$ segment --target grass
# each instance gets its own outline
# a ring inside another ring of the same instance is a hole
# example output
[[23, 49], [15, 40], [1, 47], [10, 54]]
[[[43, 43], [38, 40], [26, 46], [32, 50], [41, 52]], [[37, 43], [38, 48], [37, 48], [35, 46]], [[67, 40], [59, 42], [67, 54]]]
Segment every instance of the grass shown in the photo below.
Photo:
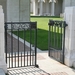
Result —
[[56, 31], [54, 31], [55, 27], [53, 26], [54, 27], [52, 31], [52, 26], [50, 26], [50, 47], [57, 49], [57, 50], [61, 50], [62, 48], [62, 38], [63, 28], [57, 26], [56, 29]]
[[31, 17], [31, 21], [37, 21], [37, 28], [47, 30], [48, 32], [48, 25], [49, 19], [54, 20], [62, 20], [64, 19], [60, 18], [55, 17], [57, 18], [51, 17], [53, 18], [49, 17]]
[[[41, 50], [48, 50], [48, 31], [49, 31], [49, 26], [48, 26], [48, 23], [50, 18], [51, 20], [63, 20], [63, 18], [59, 18], [59, 17], [31, 17], [31, 21], [37, 21], [37, 28], [38, 28], [38, 33], [37, 33], [37, 47], [40, 48]], [[59, 48], [61, 48], [61, 46], [60, 43], [61, 43], [59, 38], [58, 38], [58, 41], [59, 41], [58, 43], [59, 45], [58, 46]], [[58, 34], [56, 33], [59, 36], [61, 35], [59, 32]], [[54, 39], [54, 36], [51, 37], [51, 39]], [[53, 44], [52, 45], [53, 45]], [[52, 46], [53, 47], [53, 46]]]
[[[48, 36], [49, 26], [48, 25], [49, 19], [56, 20], [62, 20], [64, 19], [60, 18], [55, 17], [57, 18], [51, 17], [31, 17], [31, 21], [34, 21], [32, 22], [37, 21], [37, 29], [38, 27], [37, 32], [37, 47], [42, 50], [48, 50]], [[30, 41], [30, 37], [29, 39], [30, 34], [29, 36], [29, 31], [25, 31], [27, 32], [26, 35], [27, 36], [26, 39], [29, 43]], [[19, 33], [20, 37], [24, 39], [23, 36], [23, 31], [20, 31]], [[34, 43], [34, 40], [33, 42], [34, 38], [32, 36], [32, 43]], [[51, 39], [55, 38], [54, 37], [53, 35]], [[16, 34], [17, 36], [17, 32], [13, 32]], [[34, 34], [34, 31], [31, 32]], [[60, 35], [60, 34], [59, 33], [59, 35]], [[59, 43], [60, 45], [60, 42]]]
[[[48, 31], [46, 30], [38, 29], [37, 32], [37, 47], [43, 50], [47, 50], [48, 48]], [[26, 30], [26, 34], [25, 37], [26, 35], [25, 41], [26, 39], [29, 43], [30, 41], [30, 31], [29, 30]], [[24, 31], [19, 31], [19, 37], [23, 39], [24, 39]], [[34, 42], [35, 38], [34, 40], [34, 30], [31, 31], [32, 32], [32, 36], [31, 43], [34, 44], [35, 40]], [[17, 31], [13, 31], [14, 34], [18, 35], [18, 32]], [[46, 36], [46, 37], [45, 38], [45, 36]]]

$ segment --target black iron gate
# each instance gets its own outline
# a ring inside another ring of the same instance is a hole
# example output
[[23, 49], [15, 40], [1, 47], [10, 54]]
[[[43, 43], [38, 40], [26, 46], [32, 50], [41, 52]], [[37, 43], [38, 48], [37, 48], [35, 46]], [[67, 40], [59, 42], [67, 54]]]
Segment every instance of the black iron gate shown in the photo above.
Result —
[[65, 27], [68, 25], [64, 22], [66, 21], [59, 21], [49, 20], [49, 24], [48, 22], [49, 28], [48, 41], [50, 42], [48, 42], [49, 56], [57, 60], [62, 63], [64, 63], [64, 53], [65, 39]]
[[[37, 44], [37, 22], [6, 22], [5, 25], [5, 48], [6, 58], [7, 68], [15, 68], [19, 67], [32, 66], [37, 66], [36, 61], [37, 63], [36, 59], [37, 60], [36, 58], [37, 52], [36, 48]], [[29, 42], [31, 43], [28, 43]]]

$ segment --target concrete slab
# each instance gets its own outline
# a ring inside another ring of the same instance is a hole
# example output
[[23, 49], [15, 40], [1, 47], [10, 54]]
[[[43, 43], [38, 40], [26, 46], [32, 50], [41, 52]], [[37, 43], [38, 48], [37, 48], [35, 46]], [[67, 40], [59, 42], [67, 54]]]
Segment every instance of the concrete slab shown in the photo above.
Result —
[[48, 56], [48, 52], [41, 51], [43, 52], [39, 53], [41, 56], [45, 58], [46, 59], [41, 60], [37, 60], [39, 67], [40, 68], [46, 72], [52, 75], [75, 75], [75, 69], [69, 67], [63, 64], [62, 64], [59, 62], [55, 60]]
[[5, 75], [4, 71], [0, 68], [0, 75]]

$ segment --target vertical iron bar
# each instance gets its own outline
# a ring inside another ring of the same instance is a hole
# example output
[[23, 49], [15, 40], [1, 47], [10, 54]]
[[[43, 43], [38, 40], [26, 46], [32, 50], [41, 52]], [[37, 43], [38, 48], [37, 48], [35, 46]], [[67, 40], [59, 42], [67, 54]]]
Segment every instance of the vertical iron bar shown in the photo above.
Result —
[[56, 50], [57, 48], [57, 25], [56, 27]]
[[50, 35], [50, 41], [51, 39], [50, 44], [50, 57], [52, 54], [52, 50], [51, 52], [52, 44], [52, 26], [49, 27], [51, 28]]
[[16, 67], [16, 51], [15, 53], [15, 69]]
[[19, 66], [19, 28], [18, 30], [18, 68]]
[[[51, 44], [50, 42], [51, 48], [53, 48], [53, 44], [52, 46], [53, 42], [53, 37], [52, 39], [53, 33], [53, 24], [51, 27]], [[52, 56], [52, 49], [50, 49], [50, 56]]]
[[61, 51], [62, 49], [62, 31], [63, 27], [61, 27], [61, 34], [60, 41]]
[[59, 28], [58, 26], [58, 31], [57, 40], [58, 38], [57, 43], [57, 49], [60, 49], [59, 46], [60, 48], [59, 43], [60, 38], [59, 40], [60, 35]]
[[65, 42], [65, 23], [63, 26], [63, 47], [62, 45], [63, 50], [62, 48], [63, 55], [62, 59], [63, 59], [62, 63], [64, 64], [64, 54]]
[[21, 53], [21, 68], [22, 66], [22, 51]]
[[6, 58], [6, 64], [7, 62], [7, 24], [5, 22], [5, 46]]
[[62, 60], [62, 54], [63, 56], [62, 51], [62, 26], [61, 24], [60, 31], [60, 63]]
[[50, 57], [50, 45], [51, 41], [50, 34], [50, 24], [49, 26], [48, 37], [48, 48], [49, 52], [48, 50], [48, 54]]
[[57, 43], [58, 37], [57, 39], [58, 35], [58, 26], [56, 26], [56, 50], [57, 48]]
[[37, 21], [36, 24], [35, 35], [34, 33], [35, 37], [35, 47], [34, 45], [35, 49], [35, 65], [36, 67], [37, 59]]
[[8, 56], [9, 60], [9, 69], [10, 67], [10, 61], [11, 63], [10, 59], [11, 57], [10, 56], [10, 51], [9, 53], [9, 58]]
[[12, 21], [11, 23], [11, 55], [12, 63], [11, 61], [12, 65], [12, 69], [13, 67], [13, 35], [12, 31], [13, 33], [12, 25]]
[[62, 47], [62, 39], [63, 41], [62, 36], [62, 28], [63, 28], [61, 24], [60, 30], [61, 28], [60, 32], [61, 30], [60, 35], [60, 51], [61, 49], [60, 54], [60, 62], [62, 62], [63, 58]]
[[[54, 39], [53, 35], [54, 31], [53, 33], [53, 27], [55, 26], [52, 25], [51, 37], [51, 41], [52, 39], [51, 44], [51, 48], [52, 48], [53, 48], [53, 43]], [[54, 49], [51, 49], [51, 50], [50, 54], [51, 52], [51, 57], [53, 54], [53, 52], [52, 54], [53, 50]]]
[[31, 65], [31, 48], [32, 40], [31, 42], [32, 38], [32, 29], [30, 27], [30, 67]]
[[27, 52], [26, 57], [27, 61], [26, 66], [28, 66], [28, 49], [27, 51], [26, 54]]
[[56, 43], [55, 45], [56, 41], [56, 25], [54, 25], [54, 48], [56, 48]]
[[27, 67], [28, 65], [28, 50], [27, 52]]
[[26, 36], [25, 32], [26, 33], [24, 28], [24, 67], [25, 65], [25, 52], [26, 48], [25, 50], [25, 43]]
[[33, 64], [34, 66], [33, 62], [34, 63], [33, 59], [34, 61], [34, 51], [32, 51], [32, 66]]
[[[57, 26], [57, 50], [61, 49], [60, 48], [60, 42], [59, 44], [60, 40], [59, 42], [60, 38], [59, 38], [61, 33], [60, 32], [59, 26]], [[60, 58], [60, 55], [58, 50], [57, 52], [57, 59], [61, 59]], [[60, 61], [61, 60], [59, 60], [59, 61]]]

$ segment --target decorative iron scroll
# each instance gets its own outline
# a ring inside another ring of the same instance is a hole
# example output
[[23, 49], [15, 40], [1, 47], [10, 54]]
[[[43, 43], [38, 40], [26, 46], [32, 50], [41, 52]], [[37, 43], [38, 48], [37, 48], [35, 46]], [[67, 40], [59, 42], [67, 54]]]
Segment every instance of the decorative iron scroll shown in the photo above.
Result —
[[48, 26], [49, 25], [53, 26], [56, 25], [54, 26], [66, 27], [67, 25], [65, 21], [61, 21], [49, 20]]
[[25, 29], [26, 30], [31, 28], [32, 29], [36, 29], [37, 27], [37, 22], [6, 22], [5, 25], [6, 29], [11, 29], [16, 30], [20, 29], [21, 30]]
[[25, 29], [26, 30], [30, 28], [30, 24], [26, 23], [27, 24], [14, 24], [10, 25], [13, 27], [10, 28], [15, 29]]

